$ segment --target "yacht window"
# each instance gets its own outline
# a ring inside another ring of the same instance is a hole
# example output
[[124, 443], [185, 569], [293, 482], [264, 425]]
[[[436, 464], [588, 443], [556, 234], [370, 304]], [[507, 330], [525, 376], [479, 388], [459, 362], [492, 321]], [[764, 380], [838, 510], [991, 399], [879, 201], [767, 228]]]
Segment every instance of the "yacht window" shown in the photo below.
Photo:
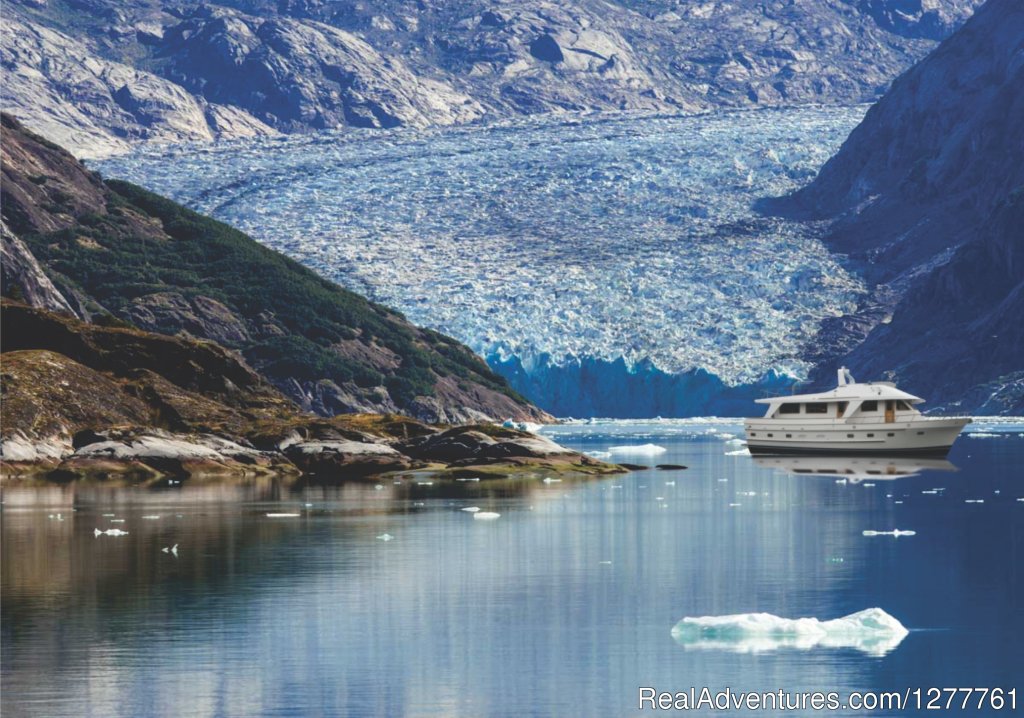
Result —
[[841, 418], [844, 415], [848, 405], [848, 402], [839, 402], [837, 405], [837, 415], [836, 413], [837, 418]]
[[800, 414], [800, 405], [796, 403], [785, 403], [780, 406], [779, 411], [780, 414]]
[[806, 406], [806, 413], [813, 414], [822, 414], [827, 413], [828, 407], [827, 403], [807, 403]]
[[861, 406], [861, 412], [874, 412], [878, 410], [878, 402], [873, 400], [871, 401], [864, 401]]
[[911, 410], [911, 408], [905, 401], [899, 400], [896, 406], [897, 409], [903, 411]]

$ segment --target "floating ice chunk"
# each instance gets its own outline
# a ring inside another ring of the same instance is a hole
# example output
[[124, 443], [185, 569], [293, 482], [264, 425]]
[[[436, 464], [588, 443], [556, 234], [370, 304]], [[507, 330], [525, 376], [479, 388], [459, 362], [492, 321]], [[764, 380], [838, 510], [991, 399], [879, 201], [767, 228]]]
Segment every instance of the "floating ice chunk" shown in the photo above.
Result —
[[746, 445], [747, 441], [734, 437], [729, 439], [725, 443], [726, 445], [730, 445], [739, 446]]
[[612, 454], [629, 455], [642, 455], [651, 456], [665, 453], [666, 448], [654, 444], [649, 443], [640, 445], [631, 445], [613, 446], [608, 448], [608, 452]]
[[997, 438], [1002, 435], [998, 433], [984, 432], [973, 432], [966, 435], [971, 438]]
[[686, 617], [672, 628], [672, 637], [686, 648], [751, 653], [788, 649], [808, 650], [819, 647], [828, 648], [852, 648], [874, 656], [882, 656], [895, 648], [909, 632], [900, 622], [880, 608], [871, 608], [836, 619], [824, 621], [813, 618], [786, 619], [767, 613], [751, 613], [720, 616]]
[[888, 531], [866, 530], [862, 531], [862, 535], [867, 537], [882, 536], [891, 536], [895, 537], [908, 536], [912, 536], [916, 535], [916, 531], [910, 530], [905, 530], [893, 529], [895, 530]]
[[931, 490], [923, 490], [920, 492], [924, 495], [936, 495], [939, 493], [938, 490], [933, 489]]
[[599, 561], [600, 565], [612, 565], [612, 561], [608, 560], [604, 561]]
[[477, 477], [464, 477], [462, 478], [457, 478], [456, 481], [461, 482], [479, 482], [481, 478]]
[[509, 418], [501, 425], [505, 428], [510, 428], [531, 433], [535, 433], [542, 429], [544, 425], [525, 421], [521, 422], [517, 422]]
[[835, 483], [839, 485], [846, 485], [849, 481], [845, 478], [840, 478], [842, 479], [837, 479], [836, 478]]
[[387, 533], [375, 537], [378, 540], [385, 541], [385, 542], [393, 540], [395, 537]]
[[129, 532], [123, 530], [118, 528], [114, 528], [106, 530], [102, 530], [98, 529], [94, 529], [94, 536], [106, 535], [115, 537], [128, 535]]
[[167, 553], [172, 554], [177, 558], [178, 552], [178, 545], [177, 543], [170, 547], [165, 547], [161, 549], [163, 553]]
[[543, 479], [543, 483], [547, 484], [558, 483], [559, 483], [563, 480], [550, 477], [546, 477]]
[[464, 512], [475, 513], [479, 512], [481, 510], [479, 507], [475, 506], [468, 506], [470, 507], [466, 507], [459, 509]]
[[114, 513], [105, 513], [101, 515], [108, 518], [116, 516], [116, 514]]
[[494, 520], [499, 518], [501, 514], [494, 512], [481, 511], [473, 514], [473, 518], [476, 520]]
[[746, 448], [730, 451], [725, 452], [725, 456], [750, 456], [750, 451]]
[[872, 482], [865, 482], [861, 484], [864, 487], [868, 487], [868, 488], [877, 486], [876, 485], [876, 484]]
[[64, 521], [64, 519], [61, 512], [56, 514], [50, 514], [47, 519], [59, 521]]
[[162, 517], [159, 515], [143, 515], [141, 518], [145, 520], [158, 520]]
[[584, 452], [590, 457], [601, 460], [611, 458], [612, 454], [607, 451], [591, 451], [589, 452]]
[[984, 503], [984, 499], [967, 499], [966, 498], [965, 503], [974, 504], [979, 504]]
[[125, 519], [110, 519], [110, 522], [113, 523], [125, 523]]
[[729, 503], [728, 506], [731, 507], [739, 507], [742, 505], [739, 503]]
[[717, 482], [722, 483], [726, 483], [730, 480], [727, 478], [719, 478], [721, 479], [717, 479]]
[[298, 517], [300, 516], [300, 513], [266, 513], [266, 517], [275, 518]]
[[434, 482], [432, 481], [418, 481], [415, 483], [419, 486], [432, 486]]

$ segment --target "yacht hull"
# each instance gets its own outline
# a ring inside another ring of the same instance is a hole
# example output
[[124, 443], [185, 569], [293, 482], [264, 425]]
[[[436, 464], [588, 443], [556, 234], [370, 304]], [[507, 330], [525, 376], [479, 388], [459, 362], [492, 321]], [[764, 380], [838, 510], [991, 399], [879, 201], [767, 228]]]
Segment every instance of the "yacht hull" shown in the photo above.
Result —
[[951, 418], [922, 418], [891, 423], [867, 423], [847, 424], [840, 422], [803, 423], [778, 419], [747, 419], [744, 424], [749, 450], [752, 454], [847, 454], [889, 456], [945, 456], [961, 431], [971, 420], [965, 417]]

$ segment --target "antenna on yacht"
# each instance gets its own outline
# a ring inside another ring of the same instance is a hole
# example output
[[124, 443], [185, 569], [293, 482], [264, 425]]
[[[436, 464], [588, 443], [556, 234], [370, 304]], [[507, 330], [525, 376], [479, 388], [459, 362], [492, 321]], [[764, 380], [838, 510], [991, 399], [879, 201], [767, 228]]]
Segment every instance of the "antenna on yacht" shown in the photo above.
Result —
[[844, 365], [838, 369], [838, 386], [845, 386], [848, 384], [854, 384], [856, 381], [848, 369]]

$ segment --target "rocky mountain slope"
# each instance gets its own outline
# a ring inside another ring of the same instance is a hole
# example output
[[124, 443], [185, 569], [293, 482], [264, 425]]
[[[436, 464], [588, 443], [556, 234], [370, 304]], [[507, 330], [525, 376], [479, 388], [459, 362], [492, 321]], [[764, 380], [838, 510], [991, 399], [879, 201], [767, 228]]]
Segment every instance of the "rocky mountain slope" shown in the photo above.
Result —
[[838, 361], [871, 378], [890, 374], [907, 389], [946, 404], [955, 403], [975, 411], [1024, 411], [1024, 333], [1021, 329], [1024, 288], [1024, 214], [1024, 4], [1013, 0], [990, 0], [965, 25], [920, 63], [897, 80], [810, 185], [773, 208], [831, 221], [829, 243], [876, 285], [873, 294], [856, 315], [827, 323], [822, 345], [815, 347], [826, 377]]
[[50, 309], [71, 311], [88, 322], [131, 326], [148, 331], [211, 340], [240, 353], [254, 369], [304, 409], [325, 415], [367, 411], [400, 412], [430, 421], [453, 422], [512, 417], [536, 421], [551, 418], [517, 395], [468, 348], [438, 333], [413, 326], [400, 315], [341, 288], [235, 230], [125, 182], [105, 182], [58, 147], [27, 132], [8, 116], [3, 117], [3, 146], [4, 294]]
[[361, 3], [344, 0], [225, 0], [216, 5], [150, 0], [19, 0], [10, 4], [2, 37], [3, 105], [32, 127], [61, 142], [79, 156], [97, 156], [118, 150], [133, 140], [185, 141], [331, 128], [441, 125], [554, 111], [695, 111], [713, 108], [817, 102], [846, 103], [874, 100], [892, 79], [969, 16], [981, 0], [812, 0], [808, 2], [734, 0], [727, 2], [578, 0], [570, 5], [541, 0], [447, 2], [401, 0]]

